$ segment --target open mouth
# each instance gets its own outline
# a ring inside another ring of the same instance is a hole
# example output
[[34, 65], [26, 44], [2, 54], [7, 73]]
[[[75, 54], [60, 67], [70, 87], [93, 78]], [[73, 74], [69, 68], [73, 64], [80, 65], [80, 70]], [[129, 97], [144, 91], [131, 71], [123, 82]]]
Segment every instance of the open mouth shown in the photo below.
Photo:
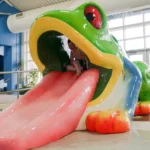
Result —
[[[50, 72], [53, 71], [57, 71], [64, 72], [68, 70], [65, 68], [69, 65], [71, 65], [70, 62], [70, 49], [69, 49], [67, 41], [68, 41], [68, 38], [60, 33], [55, 31], [49, 31], [44, 33], [39, 37], [37, 45], [38, 56], [41, 62], [44, 64], [45, 68], [43, 71], [43, 75], [45, 75]], [[86, 69], [90, 69], [93, 68], [99, 70], [100, 76], [99, 75], [99, 80], [97, 84], [97, 86], [92, 99], [90, 100], [92, 101], [98, 97], [99, 97], [106, 87], [111, 77], [112, 73], [112, 69], [108, 69], [94, 64], [90, 62], [90, 59], [88, 59], [88, 68]], [[84, 53], [82, 50], [81, 51]], [[82, 68], [82, 63], [81, 66]], [[85, 71], [84, 69], [83, 72]], [[74, 44], [76, 44], [75, 42]]]
[[[87, 56], [89, 61], [89, 65], [88, 69], [94, 68], [99, 70], [100, 75], [98, 84], [93, 97], [89, 103], [88, 105], [91, 106], [98, 104], [106, 98], [108, 97], [118, 80], [122, 72], [122, 65], [121, 61], [119, 57], [108, 53], [105, 53], [99, 50], [90, 40], [85, 37], [80, 33], [63, 21], [59, 19], [51, 17], [43, 17], [38, 19], [37, 18], [36, 22], [31, 29], [30, 34], [30, 38], [29, 42], [30, 48], [30, 52], [33, 59], [36, 64], [41, 72], [45, 74], [48, 71], [50, 71], [49, 68], [54, 68], [59, 71], [64, 71], [62, 66], [67, 65], [68, 61], [66, 60], [70, 57], [64, 53], [63, 41], [62, 43], [61, 36], [66, 37], [71, 41]], [[56, 57], [56, 53], [58, 54]], [[61, 56], [63, 55], [64, 57]]]

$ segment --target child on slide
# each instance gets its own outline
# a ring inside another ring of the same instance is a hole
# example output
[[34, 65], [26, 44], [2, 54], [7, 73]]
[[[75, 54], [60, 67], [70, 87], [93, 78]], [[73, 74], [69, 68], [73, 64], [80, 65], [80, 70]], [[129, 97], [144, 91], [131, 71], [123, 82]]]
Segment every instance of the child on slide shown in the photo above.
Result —
[[86, 55], [72, 42], [69, 40], [68, 41], [68, 45], [71, 51], [70, 57], [71, 65], [68, 65], [67, 68], [68, 71], [76, 71], [78, 76], [79, 75], [80, 75], [82, 71], [87, 70], [88, 68], [88, 59]]

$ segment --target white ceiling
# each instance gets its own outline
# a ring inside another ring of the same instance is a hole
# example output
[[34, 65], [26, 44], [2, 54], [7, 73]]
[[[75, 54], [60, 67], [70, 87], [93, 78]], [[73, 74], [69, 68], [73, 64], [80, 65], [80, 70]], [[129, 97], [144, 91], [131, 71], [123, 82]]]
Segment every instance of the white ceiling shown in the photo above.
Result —
[[110, 0], [112, 1], [108, 0], [105, 0], [105, 3], [104, 0], [97, 0], [97, 1], [104, 9], [107, 13], [108, 14], [118, 13], [121, 12], [133, 10], [138, 8], [138, 9], [146, 7], [146, 8], [150, 8], [150, 0]]
[[38, 8], [45, 6], [51, 5], [67, 1], [70, 1], [68, 0], [8, 0], [8, 2], [9, 2], [14, 6], [19, 9], [19, 10], [24, 11], [30, 10]]
[[[15, 14], [8, 17], [7, 24], [10, 31], [14, 33], [17, 33], [26, 31], [30, 29], [30, 27], [35, 19], [40, 15], [48, 11], [53, 10], [72, 10], [84, 3], [87, 2], [91, 1], [95, 2], [101, 6], [105, 11], [108, 16], [113, 14], [117, 14], [122, 12], [129, 11], [137, 10], [139, 9], [150, 8], [150, 0], [110, 0], [112, 1], [108, 0], [8, 0], [15, 3], [12, 3], [21, 10], [27, 12], [24, 12], [22, 16], [18, 18]], [[33, 10], [30, 9], [35, 9]], [[57, 5], [56, 3], [57, 1]], [[58, 3], [59, 1], [59, 5]]]
[[[101, 5], [105, 10], [107, 12], [117, 12], [123, 10], [124, 8], [129, 9], [137, 8], [138, 7], [142, 7], [148, 5], [150, 5], [150, 0], [119, 0], [89, 0], [91, 1], [95, 1]], [[72, 5], [76, 3], [83, 2], [81, 1], [85, 2], [87, 0], [6, 0], [11, 3], [17, 8], [22, 11], [33, 10], [31, 9], [39, 8], [41, 7], [55, 4], [67, 1], [71, 1], [71, 5]]]

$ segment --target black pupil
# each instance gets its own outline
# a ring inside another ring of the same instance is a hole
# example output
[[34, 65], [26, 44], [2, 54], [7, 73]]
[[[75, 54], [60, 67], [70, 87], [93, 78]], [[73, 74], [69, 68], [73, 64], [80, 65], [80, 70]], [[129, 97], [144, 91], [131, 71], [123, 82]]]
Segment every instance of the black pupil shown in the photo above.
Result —
[[93, 13], [87, 13], [86, 15], [86, 19], [90, 22], [94, 20], [95, 17]]

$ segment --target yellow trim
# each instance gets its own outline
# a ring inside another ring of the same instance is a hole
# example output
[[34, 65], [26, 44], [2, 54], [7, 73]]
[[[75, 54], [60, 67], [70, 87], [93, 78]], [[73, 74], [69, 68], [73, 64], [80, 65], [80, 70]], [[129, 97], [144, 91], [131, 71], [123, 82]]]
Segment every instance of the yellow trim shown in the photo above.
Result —
[[113, 69], [112, 74], [112, 76], [109, 81], [107, 86], [101, 95], [96, 99], [90, 102], [89, 102], [88, 106], [92, 106], [97, 104], [104, 100], [111, 92], [115, 85], [118, 80], [118, 79], [122, 72], [123, 67], [120, 59], [116, 56], [109, 54], [103, 53], [100, 51], [83, 36], [75, 30], [70, 26], [64, 22], [58, 19], [49, 17], [42, 17], [44, 18], [39, 18], [33, 25], [30, 31], [30, 38], [29, 43], [31, 55], [36, 64], [41, 72], [45, 69], [44, 65], [41, 62], [38, 57], [37, 48], [37, 42], [40, 36], [45, 32], [53, 30], [59, 32], [63, 34], [76, 44], [77, 46], [85, 52], [88, 57], [93, 64], [104, 67], [109, 69]]

